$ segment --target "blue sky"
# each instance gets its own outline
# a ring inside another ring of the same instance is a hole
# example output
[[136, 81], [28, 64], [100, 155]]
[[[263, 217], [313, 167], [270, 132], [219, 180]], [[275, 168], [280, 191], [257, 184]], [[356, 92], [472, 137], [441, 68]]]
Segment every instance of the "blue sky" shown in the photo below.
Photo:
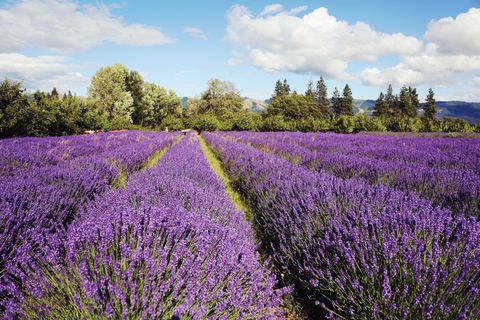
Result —
[[23, 0], [25, 1], [0, 1], [0, 77], [22, 80], [29, 89], [48, 89], [54, 85], [62, 90], [71, 89], [81, 95], [85, 95], [90, 78], [99, 67], [120, 63], [140, 72], [147, 81], [152, 81], [175, 91], [181, 96], [192, 96], [201, 93], [210, 77], [232, 81], [244, 96], [262, 99], [269, 98], [277, 79], [287, 78], [293, 89], [303, 92], [309, 79], [315, 81], [322, 74], [326, 79], [330, 94], [336, 85], [340, 90], [348, 81], [356, 98], [374, 98], [391, 82], [397, 90], [401, 84], [417, 86], [423, 97], [429, 87], [434, 87], [438, 99], [480, 101], [480, 9], [480, 1], [360, 1], [356, 0], [275, 2], [271, 1], [115, 1]]

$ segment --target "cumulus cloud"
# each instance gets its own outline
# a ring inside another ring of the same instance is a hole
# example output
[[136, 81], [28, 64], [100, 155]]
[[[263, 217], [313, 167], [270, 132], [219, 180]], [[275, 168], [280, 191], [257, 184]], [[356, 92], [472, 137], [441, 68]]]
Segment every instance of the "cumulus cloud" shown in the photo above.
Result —
[[368, 24], [361, 22], [351, 24], [337, 19], [329, 13], [327, 9], [322, 7], [300, 17], [295, 15], [300, 10], [284, 11], [279, 5], [271, 5], [266, 7], [259, 16], [254, 16], [246, 7], [237, 5], [231, 8], [227, 15], [227, 39], [244, 47], [248, 52], [251, 62], [256, 66], [269, 72], [284, 71], [321, 74], [329, 77], [341, 79], [352, 79], [346, 70], [351, 60], [372, 61], [383, 55], [390, 54], [398, 54], [402, 55], [416, 53], [422, 50], [423, 43], [414, 37], [406, 36], [400, 33], [390, 34], [375, 31]]
[[105, 42], [138, 46], [160, 45], [173, 41], [156, 27], [139, 24], [127, 24], [122, 18], [111, 13], [109, 7], [101, 5], [81, 5], [75, 1], [63, 0], [24, 0], [16, 4], [0, 9], [0, 26], [2, 40], [0, 44], [0, 52], [14, 52], [28, 48], [37, 48], [62, 52], [74, 52], [84, 50]]
[[184, 26], [182, 29], [183, 32], [188, 34], [189, 35], [193, 38], [198, 39], [207, 39], [207, 38], [206, 34], [199, 28], [195, 27]]
[[80, 73], [73, 71], [73, 67], [67, 63], [67, 58], [63, 56], [43, 56], [31, 57], [15, 53], [0, 53], [0, 76], [17, 81], [21, 81], [27, 89], [36, 90], [36, 89], [45, 90], [50, 90], [54, 87], [63, 91], [71, 89], [75, 87], [84, 86], [88, 83], [88, 79]]
[[360, 75], [361, 81], [366, 84], [378, 86], [390, 83], [397, 85], [409, 84], [414, 85], [425, 84], [435, 86], [451, 85], [456, 83], [457, 76], [474, 71], [480, 70], [480, 19], [480, 9], [473, 8], [464, 13], [460, 14], [455, 18], [449, 17], [430, 22], [425, 33], [425, 38], [429, 41], [425, 46], [423, 51], [419, 54], [414, 55], [408, 54], [403, 55], [400, 63], [394, 66], [383, 69], [371, 68], [365, 68]]
[[480, 55], [480, 8], [471, 8], [465, 13], [461, 13], [456, 18], [448, 17], [432, 21], [428, 24], [428, 28], [425, 34], [425, 38], [429, 41], [438, 45], [439, 51], [454, 54]]

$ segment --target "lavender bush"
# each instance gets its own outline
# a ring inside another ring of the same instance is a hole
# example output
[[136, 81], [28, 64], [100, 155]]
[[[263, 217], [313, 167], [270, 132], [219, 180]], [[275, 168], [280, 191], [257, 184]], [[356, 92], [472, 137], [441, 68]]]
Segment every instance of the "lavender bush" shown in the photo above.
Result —
[[[0, 313], [5, 313], [7, 318], [15, 315], [18, 308], [17, 304], [21, 299], [21, 288], [30, 275], [29, 265], [33, 264], [32, 255], [40, 255], [49, 260], [57, 259], [62, 252], [65, 229], [75, 219], [80, 208], [107, 190], [122, 170], [132, 172], [156, 150], [164, 147], [173, 141], [177, 134], [130, 132], [128, 133], [60, 138], [40, 138], [8, 139], [0, 142], [0, 147], [6, 156], [2, 160], [0, 183], [4, 187], [0, 189], [0, 259]], [[124, 158], [134, 152], [138, 155], [133, 160]]]
[[305, 294], [318, 308], [317, 312], [327, 311], [330, 318], [363, 319], [475, 319], [480, 317], [480, 223], [473, 218], [467, 219], [462, 214], [454, 215], [448, 210], [433, 207], [430, 201], [419, 198], [415, 193], [405, 193], [382, 185], [372, 186], [362, 180], [343, 180], [322, 172], [315, 173], [294, 165], [276, 156], [259, 151], [245, 145], [222, 138], [219, 134], [203, 133], [206, 139], [219, 155], [238, 188], [247, 198], [256, 212], [255, 222], [268, 253], [275, 264], [278, 273], [284, 275], [284, 280], [296, 286], [296, 291]]
[[189, 136], [171, 148], [154, 168], [132, 175], [125, 189], [111, 190], [85, 208], [80, 218], [68, 228], [66, 246], [66, 259], [59, 272], [54, 272], [53, 267], [43, 266], [42, 278], [32, 281], [24, 303], [24, 317], [35, 318], [40, 314], [53, 318], [172, 319], [275, 319], [284, 317], [279, 303], [284, 291], [274, 289], [276, 281], [265, 266], [259, 263], [251, 230], [240, 212], [236, 211], [226, 195], [222, 184], [211, 170], [201, 151], [196, 136]]
[[415, 192], [437, 205], [448, 208], [453, 211], [467, 214], [479, 218], [480, 210], [480, 177], [479, 173], [480, 163], [480, 139], [435, 139], [395, 137], [353, 136], [344, 136], [336, 134], [286, 133], [233, 133], [222, 134], [264, 150], [270, 150], [314, 171], [325, 171], [345, 179], [355, 178], [364, 179], [373, 184], [386, 184], [405, 192]]

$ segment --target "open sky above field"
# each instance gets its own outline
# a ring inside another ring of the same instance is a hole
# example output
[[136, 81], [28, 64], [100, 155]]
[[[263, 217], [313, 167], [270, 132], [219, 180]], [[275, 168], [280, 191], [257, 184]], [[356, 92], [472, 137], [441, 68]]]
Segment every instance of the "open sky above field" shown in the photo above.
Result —
[[317, 1], [299, 0], [279, 2], [265, 1], [145, 1], [98, 1], [40, 0], [0, 1], [0, 78], [20, 79], [29, 90], [49, 90], [54, 86], [63, 91], [70, 89], [80, 95], [85, 95], [91, 77], [100, 67], [119, 62], [141, 73], [147, 81], [153, 81], [174, 90], [181, 96], [192, 96], [204, 90], [208, 79], [215, 78], [232, 81], [244, 96], [261, 99], [270, 98], [276, 79], [287, 78], [293, 89], [303, 92], [308, 81], [317, 79], [321, 75], [326, 79], [330, 96], [335, 85], [341, 89], [347, 81], [353, 89], [354, 98], [375, 98], [391, 82], [396, 91], [403, 84], [417, 86], [423, 99], [429, 86], [434, 88], [438, 99], [480, 101], [480, 1], [471, 0], [441, 1], [428, 0], [416, 1], [363, 1], [353, 0]]

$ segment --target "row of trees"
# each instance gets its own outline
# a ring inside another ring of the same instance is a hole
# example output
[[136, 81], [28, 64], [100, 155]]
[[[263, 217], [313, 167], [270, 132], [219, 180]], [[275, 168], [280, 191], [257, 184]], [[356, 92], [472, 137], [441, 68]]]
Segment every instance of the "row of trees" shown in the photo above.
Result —
[[206, 89], [197, 97], [189, 99], [187, 105], [182, 108], [180, 99], [174, 91], [166, 89], [154, 83], [144, 81], [140, 73], [118, 64], [99, 69], [91, 80], [87, 97], [76, 97], [70, 93], [59, 95], [55, 88], [50, 92], [37, 92], [30, 94], [23, 89], [21, 83], [5, 80], [0, 85], [0, 137], [31, 135], [36, 136], [74, 134], [80, 133], [87, 129], [102, 129], [107, 130], [129, 128], [163, 129], [168, 128], [172, 130], [187, 128], [194, 128], [200, 130], [247, 130], [270, 131], [326, 131], [347, 132], [370, 131], [459, 131], [463, 132], [480, 131], [480, 125], [472, 126], [462, 119], [449, 119], [437, 120], [434, 92], [430, 89], [423, 107], [423, 117], [418, 117], [420, 102], [416, 88], [402, 87], [398, 95], [394, 95], [390, 85], [385, 94], [381, 93], [375, 104], [371, 118], [366, 111], [354, 115], [354, 101], [351, 88], [346, 84], [341, 95], [336, 87], [329, 99], [326, 83], [322, 77], [315, 83], [309, 81], [305, 93], [292, 92], [286, 79], [277, 81], [269, 104], [265, 113], [258, 113], [246, 110], [239, 92], [232, 83], [215, 79], [209, 81]]
[[87, 129], [97, 130], [101, 129], [105, 130], [131, 128], [157, 128], [170, 119], [180, 117], [182, 113], [179, 97], [172, 91], [164, 88], [154, 83], [145, 82], [140, 74], [136, 71], [129, 71], [124, 65], [116, 64], [99, 70], [92, 78], [87, 97], [77, 97], [69, 93], [60, 96], [55, 88], [47, 93], [38, 91], [32, 94], [27, 93], [20, 83], [6, 80], [0, 84], [0, 137], [20, 136], [29, 135], [35, 136], [77, 134]]

